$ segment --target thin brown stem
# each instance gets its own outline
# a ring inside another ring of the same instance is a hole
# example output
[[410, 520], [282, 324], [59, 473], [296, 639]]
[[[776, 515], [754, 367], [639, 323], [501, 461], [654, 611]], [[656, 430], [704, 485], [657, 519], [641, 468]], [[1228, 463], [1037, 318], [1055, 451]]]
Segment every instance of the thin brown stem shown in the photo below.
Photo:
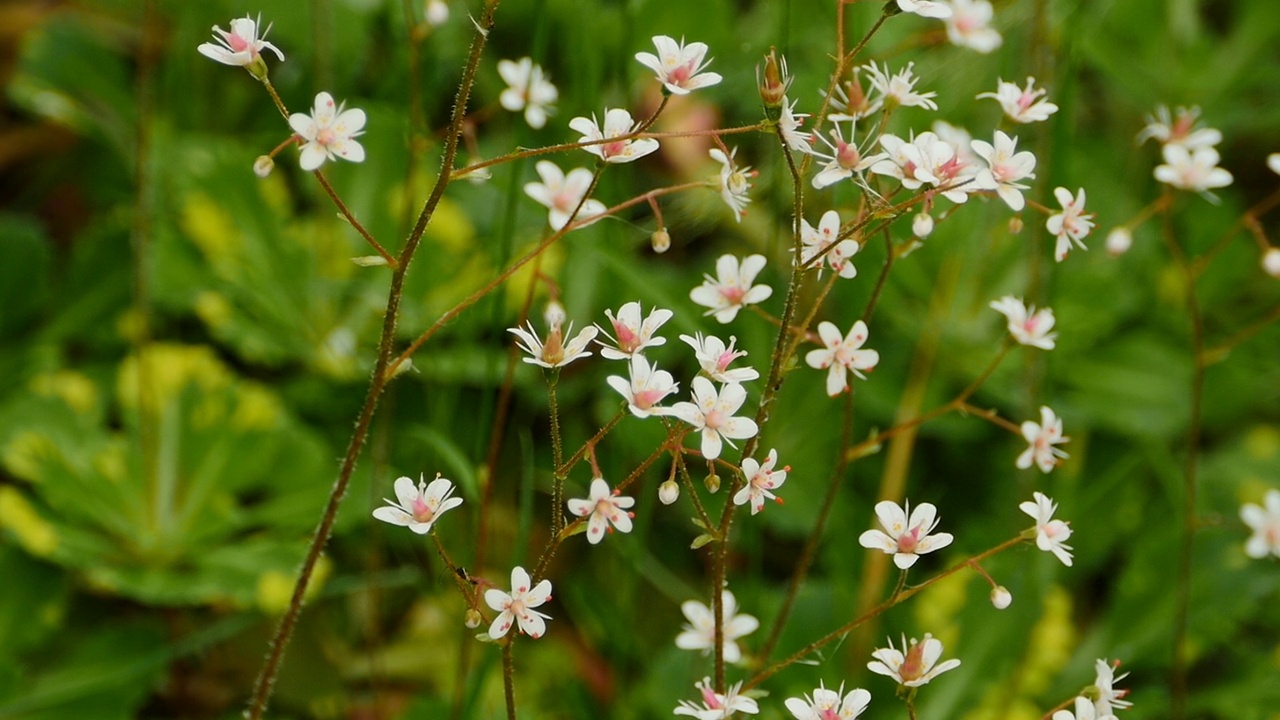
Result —
[[375, 250], [386, 262], [389, 267], [394, 270], [398, 265], [397, 261], [367, 230], [354, 216], [324, 175], [322, 171], [317, 170], [313, 173], [327, 194], [346, 220]]
[[502, 650], [504, 691], [505, 702], [508, 720], [517, 720], [514, 689], [514, 666], [512, 649], [515, 638], [513, 633], [512, 637], [505, 643]]

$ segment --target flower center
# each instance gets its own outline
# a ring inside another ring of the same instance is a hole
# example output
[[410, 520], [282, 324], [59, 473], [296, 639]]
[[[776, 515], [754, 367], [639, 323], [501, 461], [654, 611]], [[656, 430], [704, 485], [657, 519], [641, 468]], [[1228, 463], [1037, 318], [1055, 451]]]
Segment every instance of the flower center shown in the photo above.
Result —
[[836, 161], [841, 168], [847, 170], [854, 170], [860, 162], [861, 158], [859, 151], [855, 145], [838, 140], [836, 154]]
[[229, 46], [235, 52], [243, 52], [251, 47], [251, 42], [232, 32], [226, 39]]
[[720, 293], [729, 304], [741, 304], [743, 298], [745, 294], [744, 289], [736, 285], [731, 286], [724, 286], [720, 288]]
[[839, 715], [833, 707], [822, 707], [818, 712], [818, 717], [822, 720], [839, 720]]
[[634, 393], [633, 404], [637, 407], [647, 410], [664, 397], [665, 393], [656, 389], [648, 389]]
[[707, 428], [716, 429], [723, 425], [726, 419], [722, 412], [718, 410], [713, 410], [704, 415], [704, 423]]
[[613, 141], [602, 146], [602, 152], [605, 157], [610, 157], [623, 154], [626, 148], [627, 142], [625, 141]]
[[640, 338], [638, 334], [632, 331], [630, 327], [620, 321], [614, 320], [613, 325], [620, 350], [625, 353], [631, 353], [638, 349], [640, 342]]
[[333, 144], [337, 139], [337, 137], [333, 130], [328, 128], [323, 128], [317, 133], [316, 140], [317, 143], [323, 146], [327, 146]]
[[918, 679], [924, 674], [923, 651], [923, 644], [912, 644], [906, 654], [902, 665], [899, 669], [899, 674], [904, 683]]
[[433, 508], [429, 505], [420, 497], [414, 500], [412, 504], [412, 512], [414, 519], [418, 522], [423, 523], [430, 522], [434, 518], [435, 512]]
[[922, 534], [920, 527], [916, 527], [900, 535], [897, 542], [897, 548], [899, 553], [914, 553]]
[[668, 75], [668, 81], [678, 86], [682, 85], [690, 79], [694, 73], [694, 65], [692, 59], [672, 70]]

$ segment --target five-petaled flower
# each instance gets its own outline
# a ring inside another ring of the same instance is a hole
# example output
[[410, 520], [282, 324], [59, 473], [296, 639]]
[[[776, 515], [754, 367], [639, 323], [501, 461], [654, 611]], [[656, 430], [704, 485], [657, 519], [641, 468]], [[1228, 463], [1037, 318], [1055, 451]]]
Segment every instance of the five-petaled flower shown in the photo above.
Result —
[[816, 369], [828, 369], [826, 384], [826, 390], [829, 396], [835, 397], [849, 388], [847, 372], [851, 372], [859, 378], [865, 380], [866, 376], [860, 371], [873, 369], [879, 361], [879, 353], [871, 349], [861, 349], [868, 336], [868, 328], [862, 320], [857, 320], [846, 335], [842, 337], [837, 327], [832, 322], [824, 321], [818, 325], [818, 334], [825, 348], [809, 351], [805, 357], [805, 363]]
[[988, 169], [979, 172], [979, 182], [988, 185], [994, 185], [1000, 198], [1014, 211], [1021, 211], [1026, 204], [1021, 192], [1029, 187], [1023, 184], [1019, 180], [1035, 178], [1034, 170], [1036, 163], [1035, 155], [1029, 151], [1016, 152], [1017, 138], [1013, 138], [998, 129], [994, 135], [994, 144], [979, 140], [973, 140], [969, 143], [974, 152], [987, 163]]
[[1211, 147], [1201, 147], [1190, 150], [1182, 145], [1170, 143], [1163, 146], [1162, 153], [1165, 163], [1156, 167], [1153, 172], [1155, 179], [1176, 188], [1197, 192], [1204, 192], [1229, 185], [1233, 182], [1233, 176], [1229, 171], [1217, 166], [1220, 159], [1219, 153]]
[[746, 213], [746, 207], [751, 201], [749, 193], [751, 186], [749, 179], [757, 174], [751, 167], [738, 167], [735, 162], [736, 148], [727, 155], [720, 148], [712, 148], [709, 152], [712, 159], [721, 164], [716, 183], [721, 197], [734, 213], [735, 221], [739, 222]]
[[892, 107], [920, 107], [930, 110], [936, 110], [938, 105], [931, 99], [936, 97], [936, 92], [917, 93], [914, 88], [917, 79], [913, 73], [914, 63], [909, 63], [896, 74], [890, 75], [887, 62], [881, 67], [873, 62], [865, 66], [871, 88], [881, 94], [883, 102]]
[[952, 16], [946, 19], [946, 30], [949, 41], [955, 45], [968, 48], [983, 54], [990, 53], [1002, 44], [1002, 38], [998, 31], [990, 27], [993, 14], [992, 4], [986, 0], [950, 0], [948, 4], [952, 11]]
[[546, 631], [545, 621], [551, 619], [548, 615], [532, 609], [542, 605], [551, 599], [552, 584], [547, 578], [531, 588], [531, 578], [524, 568], [517, 566], [512, 570], [511, 577], [512, 592], [509, 594], [493, 587], [485, 591], [484, 598], [489, 607], [500, 612], [489, 628], [488, 635], [495, 640], [506, 635], [513, 623], [517, 623], [520, 631], [535, 639], [541, 637]]
[[1028, 77], [1025, 88], [1019, 88], [1016, 83], [999, 80], [996, 92], [979, 93], [976, 98], [993, 98], [1000, 104], [1005, 115], [1016, 123], [1027, 123], [1043, 121], [1058, 110], [1058, 105], [1040, 98], [1047, 94], [1047, 90], [1034, 88], [1035, 82], [1034, 77]]
[[[524, 187], [525, 194], [549, 209], [548, 223], [555, 230], [560, 230], [568, 223], [571, 217], [585, 225], [590, 224], [589, 220], [606, 212], [606, 207], [602, 202], [591, 198], [584, 199], [593, 178], [591, 171], [584, 168], [575, 168], [566, 175], [555, 163], [544, 160], [536, 163], [535, 168], [543, 182], [529, 182]], [[572, 215], [576, 209], [577, 215]]]
[[280, 50], [264, 39], [270, 28], [270, 24], [262, 33], [260, 38], [257, 33], [260, 23], [260, 17], [256, 20], [247, 16], [230, 21], [231, 32], [223, 31], [218, 25], [212, 28], [217, 43], [203, 43], [196, 48], [201, 54], [225, 65], [244, 67], [260, 80], [267, 75], [267, 69], [260, 52], [265, 49], [272, 51], [283, 63], [284, 57]]
[[627, 400], [629, 409], [635, 416], [643, 418], [653, 415], [664, 415], [669, 409], [656, 406], [667, 396], [678, 391], [678, 386], [669, 372], [657, 369], [656, 364], [651, 366], [642, 355], [637, 354], [630, 357], [629, 370], [629, 380], [618, 376], [608, 376], [605, 381]]
[[1270, 554], [1280, 559], [1280, 490], [1270, 489], [1266, 494], [1262, 505], [1247, 503], [1241, 507], [1239, 513], [1242, 520], [1250, 527], [1252, 534], [1245, 545], [1245, 553], [1252, 558], [1262, 558]]
[[416, 487], [410, 477], [400, 477], [394, 483], [394, 489], [397, 501], [386, 499], [388, 505], [375, 509], [372, 514], [377, 519], [394, 525], [405, 526], [417, 534], [426, 534], [430, 532], [434, 522], [445, 512], [462, 504], [462, 498], [451, 497], [454, 488], [451, 481], [438, 475], [429, 485], [421, 475]]
[[558, 92], [555, 86], [546, 79], [540, 66], [533, 63], [531, 58], [525, 57], [518, 61], [504, 60], [499, 61], [498, 68], [499, 73], [508, 86], [500, 95], [499, 100], [504, 109], [514, 112], [524, 110], [524, 117], [529, 126], [537, 130], [544, 126], [552, 105], [558, 99]]
[[525, 363], [538, 365], [547, 369], [562, 367], [579, 358], [592, 355], [585, 350], [589, 342], [595, 338], [599, 331], [595, 326], [587, 326], [575, 337], [566, 344], [563, 339], [567, 335], [572, 335], [572, 322], [563, 333], [561, 328], [565, 318], [564, 310], [558, 303], [552, 302], [545, 313], [549, 328], [545, 344], [539, 339], [531, 321], [527, 321], [527, 328], [516, 327], [507, 329], [518, 337], [518, 345], [532, 357], [522, 358]]
[[1051, 215], [1046, 222], [1047, 231], [1056, 236], [1055, 260], [1059, 262], [1065, 259], [1073, 243], [1084, 251], [1088, 249], [1081, 240], [1087, 236], [1094, 226], [1093, 215], [1084, 213], [1085, 199], [1085, 190], [1079, 187], [1077, 195], [1073, 198], [1069, 190], [1063, 187], [1057, 187], [1053, 193], [1063, 208], [1061, 213]]
[[1114, 715], [1113, 710], [1120, 709], [1126, 709], [1132, 706], [1132, 702], [1123, 699], [1130, 692], [1126, 689], [1117, 690], [1113, 687], [1114, 683], [1127, 677], [1128, 673], [1115, 676], [1115, 670], [1120, 664], [1119, 659], [1110, 664], [1104, 659], [1097, 659], [1096, 664], [1096, 677], [1094, 686], [1097, 690], [1098, 698], [1093, 702], [1097, 715], [1101, 717]]
[[705, 274], [703, 284], [691, 290], [690, 297], [696, 304], [711, 308], [705, 314], [714, 316], [717, 321], [725, 323], [732, 321], [742, 307], [764, 301], [772, 295], [772, 288], [765, 285], [753, 285], [754, 280], [766, 263], [765, 256], [757, 254], [748, 256], [740, 262], [736, 256], [725, 254], [716, 261], [717, 278]]
[[851, 690], [846, 696], [842, 683], [839, 691], [827, 689], [821, 685], [814, 690], [811, 697], [807, 695], [803, 698], [788, 698], [783, 703], [797, 720], [853, 720], [863, 713], [871, 700], [871, 695], [867, 690], [859, 688]]
[[1057, 417], [1053, 410], [1046, 406], [1040, 408], [1041, 422], [1026, 421], [1021, 424], [1021, 433], [1030, 445], [1016, 460], [1016, 466], [1021, 469], [1030, 468], [1033, 462], [1045, 473], [1051, 472], [1060, 460], [1068, 457], [1067, 453], [1053, 446], [1070, 441], [1070, 438], [1063, 436], [1063, 424], [1061, 418]]
[[857, 178], [860, 182], [863, 172], [884, 159], [885, 155], [881, 154], [863, 155], [854, 142], [854, 121], [850, 119], [850, 139], [846, 141], [838, 121], [833, 124], [833, 128], [829, 131], [830, 139], [821, 135], [814, 136], [830, 149], [830, 153], [811, 148], [810, 154], [817, 158], [827, 161], [821, 170], [813, 177], [812, 184], [818, 190], [848, 178]]
[[714, 692], [709, 677], [704, 677], [702, 681], [695, 684], [702, 696], [702, 705], [688, 701], [680, 701], [673, 714], [690, 716], [703, 720], [723, 720], [732, 716], [736, 713], [757, 714], [759, 710], [757, 702], [751, 698], [738, 695], [742, 684], [740, 681], [729, 687], [726, 695]]
[[872, 654], [875, 661], [868, 663], [868, 668], [873, 672], [893, 678], [901, 685], [908, 687], [918, 687], [927, 683], [940, 674], [960, 666], [960, 660], [954, 658], [936, 665], [943, 652], [943, 644], [927, 632], [921, 641], [917, 642], [914, 638], [908, 643], [904, 635], [902, 642], [905, 653], [895, 648], [890, 639], [888, 648], [876, 649]]
[[570, 128], [582, 134], [579, 143], [596, 143], [581, 148], [609, 163], [623, 163], [630, 162], [656, 151], [660, 145], [656, 139], [646, 138], [619, 139], [632, 133], [635, 126], [630, 113], [624, 109], [606, 109], [604, 126], [602, 130], [595, 116], [573, 118], [569, 124]]
[[664, 413], [679, 418], [701, 432], [701, 450], [707, 461], [719, 458], [725, 441], [735, 448], [731, 440], [751, 438], [757, 434], [759, 428], [753, 419], [734, 416], [746, 400], [746, 391], [739, 383], [725, 383], [718, 392], [710, 380], [698, 375], [692, 381], [692, 394], [694, 402], [683, 401], [675, 404]]
[[920, 555], [948, 546], [953, 542], [953, 536], [948, 533], [931, 534], [938, 524], [936, 507], [929, 503], [921, 503], [908, 515], [910, 508], [908, 501], [905, 509], [894, 502], [885, 500], [876, 504], [875, 512], [885, 532], [873, 529], [864, 532], [859, 538], [859, 544], [870, 549], [878, 549], [888, 554], [893, 554], [895, 566], [904, 570], [913, 566]]
[[1057, 508], [1056, 502], [1039, 492], [1033, 492], [1033, 501], [1025, 501], [1019, 505], [1019, 509], [1036, 520], [1035, 533], [1037, 547], [1042, 551], [1051, 552], [1065, 565], [1071, 567], [1072, 561], [1071, 546], [1065, 544], [1072, 534], [1069, 524], [1061, 520], [1056, 520], [1052, 517]]
[[736, 336], [731, 336], [727, 346], [719, 337], [709, 335], [704, 337], [700, 332], [693, 336], [681, 335], [680, 339], [693, 348], [702, 371], [715, 381], [725, 383], [741, 383], [758, 379], [759, 373], [754, 368], [748, 367], [736, 368], [732, 370], [727, 368], [735, 359], [748, 355], [746, 351], [736, 349]]
[[709, 47], [704, 43], [696, 42], [685, 45], [683, 40], [678, 43], [673, 38], [666, 36], [654, 36], [653, 41], [658, 54], [640, 52], [635, 55], [636, 60], [655, 72], [657, 78], [670, 93], [680, 95], [687, 94], [694, 90], [719, 83], [723, 78], [717, 73], [704, 71], [710, 60], [703, 61]]
[[665, 345], [666, 339], [653, 334], [675, 314], [671, 310], [660, 308], [652, 308], [648, 316], [642, 320], [641, 304], [635, 300], [620, 306], [616, 318], [610, 310], [605, 311], [614, 331], [614, 335], [610, 336], [607, 330], [601, 329], [616, 345], [612, 346], [602, 343], [601, 355], [606, 358], [616, 360], [627, 359], [643, 352], [645, 348]]
[[571, 513], [579, 517], [588, 517], [587, 540], [592, 544], [598, 544], [607, 531], [617, 530], [624, 533], [630, 532], [634, 514], [626, 510], [634, 505], [634, 498], [619, 495], [617, 490], [611, 491], [606, 481], [597, 477], [591, 482], [588, 499], [570, 499], [566, 502]]
[[366, 119], [364, 111], [357, 109], [344, 110], [344, 106], [336, 105], [332, 96], [326, 92], [321, 92], [316, 95], [312, 114], [296, 113], [289, 116], [289, 124], [296, 134], [303, 140], [300, 157], [300, 167], [306, 171], [315, 171], [326, 161], [339, 157], [352, 162], [362, 162], [365, 157], [365, 150], [354, 138], [362, 134]]
[[783, 485], [790, 470], [790, 466], [785, 466], [780, 470], [774, 470], [778, 458], [776, 449], [771, 449], [768, 454], [764, 463], [760, 463], [752, 458], [744, 458], [741, 467], [747, 482], [735, 495], [733, 500], [736, 505], [742, 505], [750, 502], [752, 515], [757, 514], [763, 507], [765, 498], [773, 499], [781, 505], [782, 499], [775, 496], [771, 491]]
[[1005, 315], [1009, 332], [1018, 343], [1051, 351], [1055, 346], [1056, 333], [1050, 332], [1056, 322], [1051, 308], [1043, 308], [1038, 311], [1032, 305], [1029, 309], [1021, 299], [1013, 296], [1006, 296], [990, 303], [990, 307]]
[[[715, 626], [714, 615], [710, 607], [694, 600], [683, 602], [681, 608], [688, 622], [675, 640], [677, 647], [687, 650], [700, 650], [707, 654], [714, 648]], [[759, 627], [759, 621], [754, 616], [737, 613], [736, 599], [731, 591], [725, 589], [721, 596], [723, 622], [723, 655], [726, 662], [737, 663], [742, 657], [737, 639], [753, 632]]]
[[855, 240], [847, 239], [837, 242], [841, 224], [838, 212], [830, 209], [822, 216], [816, 229], [802, 218], [801, 235], [802, 247], [799, 263], [807, 265], [816, 257], [820, 258], [815, 265], [820, 271], [824, 265], [829, 265], [840, 277], [848, 279], [856, 276], [857, 270], [849, 258], [858, 252], [860, 246]]

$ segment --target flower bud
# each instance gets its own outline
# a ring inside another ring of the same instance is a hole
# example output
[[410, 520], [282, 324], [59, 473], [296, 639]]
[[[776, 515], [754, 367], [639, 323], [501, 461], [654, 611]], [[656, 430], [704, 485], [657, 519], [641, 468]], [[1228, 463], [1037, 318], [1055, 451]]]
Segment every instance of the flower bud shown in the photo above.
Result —
[[1269, 275], [1276, 278], [1280, 278], [1280, 248], [1273, 247], [1264, 252], [1261, 262], [1264, 271]]
[[705, 486], [710, 493], [717, 493], [721, 484], [720, 478], [714, 473], [707, 476], [704, 482]]
[[665, 253], [670, 247], [671, 241], [670, 236], [665, 227], [657, 229], [651, 236], [651, 243], [653, 251], [658, 254]]
[[247, 71], [256, 79], [263, 82], [267, 80], [269, 72], [266, 63], [260, 54], [255, 53], [251, 62], [244, 66]]
[[1024, 227], [1024, 223], [1021, 216], [1015, 216], [1010, 218], [1008, 226], [1010, 234], [1015, 235], [1020, 234]]
[[469, 608], [464, 615], [464, 623], [467, 628], [472, 629], [479, 627], [482, 622], [482, 617], [479, 611], [474, 608]]
[[433, 27], [438, 27], [448, 20], [449, 14], [449, 9], [447, 4], [442, 0], [428, 0], [426, 3], [424, 13], [427, 24]]
[[253, 171], [256, 176], [260, 178], [265, 178], [270, 175], [274, 167], [274, 159], [267, 155], [262, 155], [255, 159], [253, 166]]
[[558, 330], [563, 324], [567, 317], [565, 309], [558, 301], [553, 300], [548, 303], [544, 312], [544, 318], [548, 326], [553, 330]]
[[679, 496], [679, 485], [674, 481], [669, 479], [660, 485], [658, 494], [660, 502], [666, 505], [670, 505], [676, 502]]
[[1130, 249], [1132, 242], [1132, 234], [1126, 227], [1120, 226], [1112, 230], [1108, 235], [1105, 242], [1106, 249], [1111, 256], [1118, 256], [1126, 252]]
[[765, 58], [764, 76], [762, 80], [757, 76], [759, 93], [765, 108], [777, 108], [781, 106], [791, 80], [788, 74], [785, 57], [779, 61], [776, 55], [776, 49], [771, 47], [769, 54]]
[[1012, 601], [1011, 593], [1003, 586], [998, 586], [993, 588], [990, 594], [990, 599], [993, 605], [996, 609], [1001, 610], [1008, 608]]
[[934, 228], [934, 219], [926, 212], [922, 212], [914, 217], [912, 225], [913, 234], [918, 238], [923, 239], [928, 237], [932, 232]]

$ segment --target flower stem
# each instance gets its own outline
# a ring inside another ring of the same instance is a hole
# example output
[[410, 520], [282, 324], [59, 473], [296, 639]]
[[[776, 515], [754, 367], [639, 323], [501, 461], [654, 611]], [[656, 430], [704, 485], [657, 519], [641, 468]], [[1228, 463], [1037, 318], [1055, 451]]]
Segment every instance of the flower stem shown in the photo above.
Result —
[[550, 421], [553, 456], [552, 533], [559, 533], [564, 524], [562, 506], [562, 497], [565, 474], [562, 470], [562, 445], [556, 389], [559, 375], [559, 368], [548, 370], [547, 377]]
[[508, 720], [517, 720], [514, 690], [514, 667], [512, 649], [515, 639], [514, 634], [503, 646], [502, 654], [503, 660], [503, 670], [504, 694]]
[[375, 239], [353, 215], [324, 175], [319, 169], [313, 173], [330, 198], [347, 221], [375, 250], [387, 263], [393, 271], [398, 265], [397, 260]]

